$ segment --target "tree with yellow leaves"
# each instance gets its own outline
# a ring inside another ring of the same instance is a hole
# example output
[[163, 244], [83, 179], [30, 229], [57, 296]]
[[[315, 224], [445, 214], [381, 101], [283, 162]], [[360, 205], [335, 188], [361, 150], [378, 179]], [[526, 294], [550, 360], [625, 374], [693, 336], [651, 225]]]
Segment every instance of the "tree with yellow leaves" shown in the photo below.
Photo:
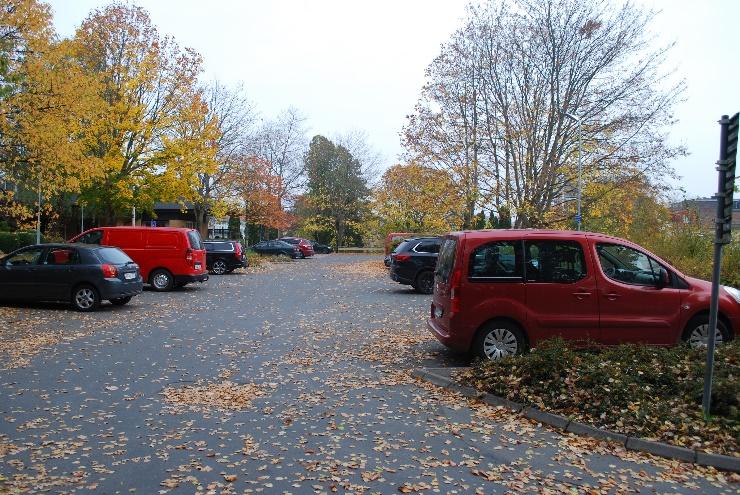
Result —
[[447, 171], [424, 166], [416, 163], [394, 165], [383, 174], [379, 185], [373, 190], [373, 209], [380, 219], [381, 228], [385, 233], [394, 231], [428, 233], [442, 233], [461, 226], [466, 212], [465, 198], [459, 188], [454, 185], [451, 176]]
[[150, 209], [155, 201], [184, 201], [194, 199], [196, 194], [195, 179], [199, 171], [215, 169], [213, 141], [217, 138], [216, 122], [208, 120], [207, 109], [197, 85], [197, 78], [201, 71], [201, 56], [192, 50], [180, 48], [171, 37], [161, 37], [143, 8], [115, 2], [101, 10], [93, 11], [77, 31], [73, 41], [75, 55], [85, 72], [94, 78], [98, 89], [99, 107], [93, 120], [80, 138], [88, 154], [97, 158], [100, 163], [101, 175], [84, 194], [84, 199], [110, 223], [133, 206]]

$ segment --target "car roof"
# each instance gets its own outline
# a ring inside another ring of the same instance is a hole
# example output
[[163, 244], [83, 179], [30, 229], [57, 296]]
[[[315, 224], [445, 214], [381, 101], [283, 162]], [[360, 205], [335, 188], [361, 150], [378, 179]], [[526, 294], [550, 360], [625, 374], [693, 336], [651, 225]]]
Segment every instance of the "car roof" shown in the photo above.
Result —
[[193, 228], [179, 227], [159, 227], [137, 226], [102, 226], [86, 230], [84, 233], [97, 230], [109, 229], [120, 230], [148, 230], [170, 232], [182, 232], [197, 231]]
[[430, 240], [440, 240], [440, 241], [444, 238], [441, 236], [420, 236], [418, 237], [413, 237], [405, 239], [403, 240], [406, 241], [411, 241]]
[[102, 246], [94, 244], [74, 243], [46, 243], [42, 244], [35, 244], [22, 247], [17, 250], [32, 248], [73, 248], [91, 250], [96, 250], [102, 247], [112, 247], [110, 246]]

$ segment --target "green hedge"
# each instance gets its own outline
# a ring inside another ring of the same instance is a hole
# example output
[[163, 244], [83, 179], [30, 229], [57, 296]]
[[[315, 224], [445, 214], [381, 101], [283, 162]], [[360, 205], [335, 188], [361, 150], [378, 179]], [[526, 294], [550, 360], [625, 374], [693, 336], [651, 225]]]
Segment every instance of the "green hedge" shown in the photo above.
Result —
[[[0, 232], [0, 252], [6, 253], [6, 254], [25, 246], [31, 245], [36, 243], [36, 232]], [[43, 235], [42, 237], [42, 242], [44, 242]]]

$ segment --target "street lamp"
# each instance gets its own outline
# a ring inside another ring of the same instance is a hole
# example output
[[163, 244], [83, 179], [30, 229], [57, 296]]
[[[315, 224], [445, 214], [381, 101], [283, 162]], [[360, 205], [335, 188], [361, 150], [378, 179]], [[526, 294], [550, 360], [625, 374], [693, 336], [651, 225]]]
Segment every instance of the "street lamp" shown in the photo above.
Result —
[[577, 201], [577, 212], [576, 216], [577, 230], [581, 231], [581, 203], [582, 181], [582, 118], [569, 113], [564, 113], [565, 116], [575, 121], [578, 127], [578, 178]]

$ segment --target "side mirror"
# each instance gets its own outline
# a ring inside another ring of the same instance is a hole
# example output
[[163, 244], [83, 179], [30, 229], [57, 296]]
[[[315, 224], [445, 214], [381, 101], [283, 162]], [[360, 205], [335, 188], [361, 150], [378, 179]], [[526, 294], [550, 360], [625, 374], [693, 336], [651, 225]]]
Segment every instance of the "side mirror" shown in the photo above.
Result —
[[660, 267], [657, 274], [656, 279], [656, 289], [662, 289], [666, 287], [670, 284], [670, 278], [668, 272], [664, 268]]

